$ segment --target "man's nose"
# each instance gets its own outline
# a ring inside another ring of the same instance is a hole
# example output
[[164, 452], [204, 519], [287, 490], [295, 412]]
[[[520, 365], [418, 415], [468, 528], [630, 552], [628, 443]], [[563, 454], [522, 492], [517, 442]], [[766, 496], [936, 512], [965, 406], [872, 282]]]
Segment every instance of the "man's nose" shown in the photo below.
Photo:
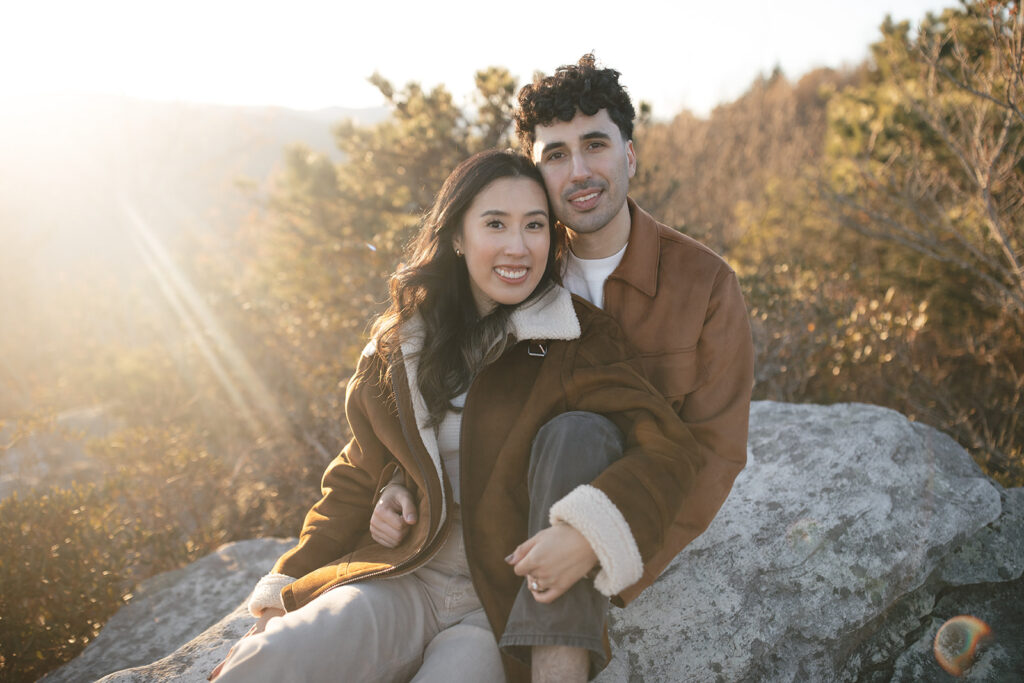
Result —
[[571, 169], [572, 175], [572, 181], [575, 182], [589, 178], [591, 173], [584, 154], [573, 154], [572, 159]]

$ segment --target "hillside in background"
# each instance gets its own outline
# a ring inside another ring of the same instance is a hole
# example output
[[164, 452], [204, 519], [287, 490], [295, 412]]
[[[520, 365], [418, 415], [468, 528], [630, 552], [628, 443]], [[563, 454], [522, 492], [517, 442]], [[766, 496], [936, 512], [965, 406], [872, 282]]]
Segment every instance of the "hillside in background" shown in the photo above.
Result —
[[234, 221], [250, 204], [237, 190], [236, 183], [247, 180], [261, 185], [281, 163], [284, 146], [302, 144], [317, 152], [337, 155], [329, 126], [347, 118], [364, 125], [375, 123], [387, 115], [386, 109], [330, 109], [308, 112], [276, 108], [251, 108], [143, 101], [123, 97], [91, 95], [57, 95], [2, 99], [0, 105], [0, 229], [6, 238], [14, 232], [68, 238], [70, 233], [89, 234], [103, 240], [110, 206], [117, 197], [143, 202], [153, 199], [170, 202], [183, 214], [203, 218], [218, 216]]

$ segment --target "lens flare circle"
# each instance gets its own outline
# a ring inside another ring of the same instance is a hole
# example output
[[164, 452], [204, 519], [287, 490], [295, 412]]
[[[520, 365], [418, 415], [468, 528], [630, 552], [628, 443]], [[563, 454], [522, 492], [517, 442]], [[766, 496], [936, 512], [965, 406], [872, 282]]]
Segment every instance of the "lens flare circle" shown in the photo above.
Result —
[[786, 539], [791, 549], [798, 552], [809, 552], [813, 550], [821, 543], [822, 537], [822, 531], [818, 522], [811, 518], [800, 518], [791, 524], [787, 530], [786, 535]]
[[959, 615], [948, 620], [940, 628], [936, 635], [933, 648], [937, 662], [946, 672], [954, 676], [962, 676], [973, 663], [979, 646], [991, 636], [992, 630], [984, 621], [969, 615]]

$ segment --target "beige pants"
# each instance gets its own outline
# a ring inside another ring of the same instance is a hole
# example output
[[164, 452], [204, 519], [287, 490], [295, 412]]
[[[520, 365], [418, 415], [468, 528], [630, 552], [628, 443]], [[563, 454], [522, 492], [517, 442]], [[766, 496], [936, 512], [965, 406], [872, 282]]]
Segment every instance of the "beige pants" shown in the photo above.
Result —
[[429, 563], [412, 574], [395, 578], [368, 581], [344, 586], [327, 592], [301, 608], [269, 622], [265, 633], [240, 639], [216, 683], [240, 681], [350, 681], [354, 682], [429, 681], [504, 681], [504, 674], [496, 641], [469, 577], [460, 518], [457, 511], [447, 543]]

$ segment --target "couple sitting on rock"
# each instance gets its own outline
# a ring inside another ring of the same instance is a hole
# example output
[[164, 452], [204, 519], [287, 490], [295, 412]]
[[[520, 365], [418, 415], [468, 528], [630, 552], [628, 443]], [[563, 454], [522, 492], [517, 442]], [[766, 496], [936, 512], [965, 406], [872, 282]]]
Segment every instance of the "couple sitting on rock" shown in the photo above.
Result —
[[389, 309], [377, 319], [346, 395], [346, 413], [353, 437], [323, 475], [323, 496], [307, 514], [299, 541], [258, 584], [248, 606], [258, 622], [213, 673], [219, 681], [290, 680], [413, 681], [587, 680], [609, 661], [606, 624], [609, 601], [623, 607], [651, 583], [677, 553], [708, 526], [744, 465], [753, 363], [749, 324], [735, 273], [711, 250], [656, 221], [626, 197], [637, 163], [632, 141], [633, 106], [615, 71], [596, 67], [590, 54], [521, 90], [516, 127], [526, 155], [505, 151], [482, 152], [459, 165], [442, 186], [401, 268], [391, 277]]

